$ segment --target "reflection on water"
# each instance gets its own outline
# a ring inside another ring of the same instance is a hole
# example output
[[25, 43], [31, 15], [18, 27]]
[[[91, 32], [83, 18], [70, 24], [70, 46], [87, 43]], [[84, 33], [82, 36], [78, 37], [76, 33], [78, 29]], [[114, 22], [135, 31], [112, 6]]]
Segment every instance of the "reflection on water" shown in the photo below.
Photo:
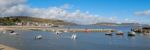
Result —
[[[130, 29], [131, 27], [124, 26], [120, 27], [122, 26], [116, 27], [117, 26], [113, 27], [105, 27], [97, 26], [93, 27], [89, 26], [90, 27], [84, 26], [74, 26], [69, 28], [111, 28], [123, 31], [124, 32], [126, 33], [123, 35], [116, 35], [114, 32], [112, 36], [106, 36], [105, 33], [93, 32], [77, 32], [76, 34], [78, 38], [75, 40], [73, 40], [71, 39], [72, 33], [68, 32], [69, 33], [63, 33], [59, 35], [56, 35], [55, 32], [50, 32], [38, 31], [24, 30], [25, 31], [16, 30], [14, 31], [20, 35], [9, 35], [9, 33], [7, 30], [6, 34], [0, 34], [0, 43], [17, 48], [20, 50], [144, 50], [142, 49], [147, 50], [149, 50], [150, 48], [150, 35], [140, 34], [140, 33], [133, 37], [129, 37], [127, 36], [127, 32], [131, 30]], [[42, 35], [43, 37], [43, 39], [39, 40], [35, 40], [35, 36], [38, 35]]]

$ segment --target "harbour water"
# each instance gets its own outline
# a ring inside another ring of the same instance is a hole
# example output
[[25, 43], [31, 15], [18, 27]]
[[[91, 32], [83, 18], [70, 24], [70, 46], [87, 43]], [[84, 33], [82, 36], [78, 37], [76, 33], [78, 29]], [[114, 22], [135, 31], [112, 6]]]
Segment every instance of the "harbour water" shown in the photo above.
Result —
[[[59, 34], [61, 35], [56, 35], [54, 32], [42, 31], [23, 30], [16, 30], [14, 31], [20, 35], [8, 35], [9, 31], [8, 31], [4, 34], [1, 33], [0, 36], [0, 44], [6, 45], [9, 46], [16, 48], [20, 50], [150, 50], [150, 35], [146, 35], [139, 33], [135, 34], [137, 35], [132, 37], [127, 36], [127, 32], [129, 32], [131, 30], [132, 26], [69, 26], [65, 28], [81, 28], [85, 29], [96, 28], [94, 29], [101, 28], [110, 28], [122, 31], [126, 34], [122, 35], [115, 35], [115, 33], [114, 32], [112, 36], [108, 36], [104, 34], [106, 33], [100, 32], [76, 32], [77, 38], [76, 40], [72, 40], [71, 37], [72, 34], [74, 34], [70, 32]], [[42, 35], [43, 37], [43, 38], [39, 40], [35, 40], [35, 36], [38, 35]]]

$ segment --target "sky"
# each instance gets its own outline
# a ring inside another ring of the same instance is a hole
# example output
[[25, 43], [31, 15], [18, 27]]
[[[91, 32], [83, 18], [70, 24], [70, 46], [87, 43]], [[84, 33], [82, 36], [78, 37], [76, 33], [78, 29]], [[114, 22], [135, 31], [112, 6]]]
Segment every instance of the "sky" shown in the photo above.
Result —
[[0, 16], [16, 16], [18, 15], [31, 16], [43, 18], [56, 19], [64, 20], [70, 22], [72, 22], [80, 24], [93, 24], [101, 22], [108, 22], [119, 23], [124, 22], [133, 23], [133, 22], [145, 24], [150, 24], [150, 0], [0, 0], [0, 8], [1, 6], [0, 12]]

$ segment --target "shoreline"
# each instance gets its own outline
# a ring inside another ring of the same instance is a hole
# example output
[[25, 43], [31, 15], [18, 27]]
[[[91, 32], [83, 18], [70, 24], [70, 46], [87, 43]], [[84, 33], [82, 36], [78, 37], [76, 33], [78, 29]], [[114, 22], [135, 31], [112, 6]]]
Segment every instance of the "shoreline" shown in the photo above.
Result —
[[113, 32], [117, 30], [113, 29], [75, 29], [71, 28], [67, 29], [69, 28], [56, 27], [50, 27], [46, 26], [48, 27], [44, 26], [0, 26], [0, 29], [1, 31], [6, 30], [18, 30], [16, 29], [23, 30], [41, 30], [45, 29], [47, 31], [59, 30], [60, 31], [66, 31], [67, 30], [69, 32]]
[[18, 50], [18, 49], [8, 46], [1, 44], [0, 45], [0, 50]]

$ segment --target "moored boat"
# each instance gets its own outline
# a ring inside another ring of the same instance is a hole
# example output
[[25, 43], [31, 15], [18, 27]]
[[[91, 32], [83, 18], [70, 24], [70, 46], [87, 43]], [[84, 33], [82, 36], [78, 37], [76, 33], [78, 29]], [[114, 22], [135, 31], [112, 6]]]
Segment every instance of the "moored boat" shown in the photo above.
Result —
[[57, 34], [57, 35], [63, 33], [59, 31], [54, 32]]
[[34, 37], [36, 38], [34, 39], [42, 39], [42, 35], [38, 35]]
[[132, 31], [133, 32], [128, 32], [128, 36], [135, 36], [136, 34], [136, 33]]
[[12, 30], [10, 33], [10, 35], [19, 35], [14, 31]]
[[109, 33], [105, 33], [105, 35], [111, 35], [112, 37], [112, 32], [107, 32]]
[[118, 35], [123, 35], [125, 34], [121, 31], [119, 31], [115, 34]]

